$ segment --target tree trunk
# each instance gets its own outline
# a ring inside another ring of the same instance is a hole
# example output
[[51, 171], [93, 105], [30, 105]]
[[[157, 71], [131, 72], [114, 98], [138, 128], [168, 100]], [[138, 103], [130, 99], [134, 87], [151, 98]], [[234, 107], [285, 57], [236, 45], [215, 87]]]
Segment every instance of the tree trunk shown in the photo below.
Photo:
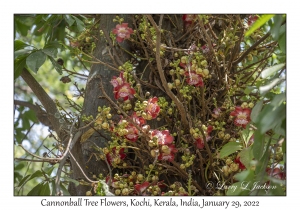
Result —
[[[83, 106], [82, 116], [88, 116], [92, 115], [94, 119], [98, 115], [98, 106], [111, 106], [107, 100], [101, 97], [103, 94], [100, 88], [100, 82], [101, 80], [107, 94], [110, 98], [113, 98], [113, 87], [110, 83], [111, 77], [119, 75], [117, 71], [110, 69], [106, 66], [101, 64], [94, 64], [91, 69], [85, 91], [85, 100]], [[100, 160], [96, 161], [96, 156], [92, 154], [96, 151], [93, 149], [94, 143], [99, 147], [103, 148], [103, 147], [107, 146], [107, 141], [109, 140], [109, 136], [103, 132], [96, 131], [87, 141], [85, 141], [82, 145], [79, 140], [72, 150], [76, 160], [81, 160], [81, 166], [85, 171], [86, 175], [92, 179], [93, 174], [97, 176], [101, 173], [105, 175], [108, 173], [108, 168], [105, 162]], [[109, 36], [110, 31], [117, 25], [113, 21], [116, 15], [101, 15], [100, 20], [100, 30], [104, 31], [104, 35], [98, 37], [98, 41], [94, 53], [94, 57], [104, 62], [112, 65], [112, 60], [110, 56], [109, 50], [114, 57], [118, 62], [118, 57], [124, 62], [129, 59], [129, 56], [121, 52], [121, 50], [115, 50], [106, 41], [106, 36]], [[70, 188], [70, 190], [72, 195], [84, 195], [89, 188], [81, 185], [75, 188], [73, 183]], [[75, 170], [76, 167], [74, 162], [72, 162], [73, 172], [72, 179], [84, 178], [79, 170]], [[125, 22], [130, 22], [128, 14], [123, 16], [119, 16], [124, 18]], [[128, 46], [123, 42], [121, 46], [128, 50]], [[80, 125], [84, 126], [87, 124], [81, 121]], [[82, 131], [86, 131], [91, 128], [91, 126]], [[118, 63], [118, 65], [122, 65], [122, 63]]]

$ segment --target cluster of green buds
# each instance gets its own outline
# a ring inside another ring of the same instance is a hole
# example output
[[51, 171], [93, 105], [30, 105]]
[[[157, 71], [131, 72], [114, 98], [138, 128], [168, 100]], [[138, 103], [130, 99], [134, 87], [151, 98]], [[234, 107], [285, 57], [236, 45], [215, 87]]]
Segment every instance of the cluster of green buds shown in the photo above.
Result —
[[120, 195], [124, 196], [129, 195], [129, 194], [132, 190], [130, 184], [129, 185], [129, 180], [127, 176], [122, 176], [116, 173], [113, 178], [114, 182], [113, 181], [114, 193], [116, 195]]
[[[130, 100], [125, 100], [127, 101], [117, 101], [117, 102], [119, 106], [122, 110], [127, 111], [132, 110], [133, 107]], [[119, 114], [121, 114], [120, 110], [118, 113]]]
[[[151, 27], [151, 24], [147, 21], [145, 17], [142, 17], [140, 24], [139, 22], [139, 26], [138, 30], [140, 31], [141, 37], [143, 40], [148, 41], [147, 38], [147, 36], [149, 40], [152, 40], [152, 45], [155, 45], [156, 43], [156, 33], [155, 28]], [[150, 35], [149, 33], [150, 31]]]
[[254, 107], [254, 103], [250, 102], [251, 103], [243, 102], [241, 106], [241, 108], [245, 109], [246, 108], [253, 108]]
[[110, 107], [102, 106], [104, 107], [99, 106], [98, 109], [98, 113], [96, 117], [95, 123], [95, 127], [99, 129], [100, 129], [108, 130], [110, 127], [111, 122], [112, 124], [111, 117], [112, 119], [112, 114], [110, 113], [111, 109]]
[[[203, 138], [203, 136], [199, 128], [197, 127], [195, 128], [190, 128], [190, 133], [193, 137], [194, 139]], [[202, 124], [201, 127], [204, 133], [207, 134], [207, 126]]]
[[154, 196], [161, 195], [161, 190], [159, 186], [158, 185], [154, 185], [152, 186], [148, 186], [150, 187], [146, 190], [150, 193], [152, 193], [150, 194]]
[[88, 116], [84, 115], [82, 117], [82, 121], [85, 122], [90, 122], [94, 120], [94, 117], [91, 115]]
[[276, 152], [275, 159], [276, 162], [279, 162], [283, 160], [283, 153], [282, 146], [280, 146], [276, 148]]
[[[158, 141], [157, 137], [154, 137], [148, 141], [148, 143], [149, 147], [154, 148], [158, 147]], [[151, 150], [151, 155], [152, 157], [156, 157], [157, 156], [156, 152], [157, 154], [158, 150], [154, 149]]]
[[126, 119], [122, 119], [118, 124], [119, 125], [115, 126], [114, 131], [117, 135], [118, 133], [118, 136], [122, 136], [127, 135], [129, 131], [127, 130], [129, 129], [126, 129], [129, 123]]
[[174, 183], [170, 185], [170, 188], [171, 190], [164, 194], [166, 197], [166, 195], [171, 196], [188, 195], [187, 191], [185, 189], [182, 185], [181, 183], [177, 182]]
[[181, 88], [180, 88], [179, 92], [180, 92], [182, 96], [188, 100], [191, 100], [192, 98], [191, 93], [195, 92], [195, 89], [197, 89], [193, 86], [189, 85], [185, 85]]
[[[165, 97], [159, 97], [158, 100], [158, 102], [157, 102], [160, 107], [161, 111], [159, 112], [166, 113], [167, 113], [167, 109], [170, 107], [169, 102], [168, 103]], [[174, 104], [171, 104], [171, 107], [174, 107]]]
[[192, 164], [193, 166], [193, 162], [196, 157], [193, 153], [192, 155], [190, 151], [187, 147], [184, 151], [184, 153], [181, 157], [181, 158], [183, 162], [180, 166], [181, 169], [184, 169], [190, 167]]
[[236, 43], [239, 39], [239, 37], [234, 35], [234, 28], [226, 28], [230, 30], [231, 31], [224, 31], [223, 38], [221, 39], [221, 43], [220, 48], [223, 49], [227, 48], [228, 49], [232, 49], [235, 45], [235, 41]]
[[93, 37], [91, 35], [91, 30], [89, 29], [85, 30], [77, 37], [78, 42], [79, 41], [84, 41], [88, 43], [92, 41], [93, 41]]
[[225, 177], [229, 177], [227, 176], [233, 172], [237, 172], [239, 170], [239, 166], [238, 164], [233, 162], [231, 158], [229, 158], [231, 157], [227, 158], [225, 162], [227, 164], [222, 167], [222, 171]]
[[235, 110], [235, 108], [230, 100], [226, 98], [221, 107], [222, 109], [231, 111]]
[[[119, 66], [119, 70], [130, 73], [133, 69], [133, 64], [129, 61], [128, 61], [123, 64], [124, 65]], [[125, 75], [124, 73], [124, 76], [127, 80], [128, 78], [128, 74]]]
[[113, 22], [118, 22], [119, 24], [123, 24], [122, 23], [124, 20], [124, 18], [121, 18], [117, 15], [113, 20]]

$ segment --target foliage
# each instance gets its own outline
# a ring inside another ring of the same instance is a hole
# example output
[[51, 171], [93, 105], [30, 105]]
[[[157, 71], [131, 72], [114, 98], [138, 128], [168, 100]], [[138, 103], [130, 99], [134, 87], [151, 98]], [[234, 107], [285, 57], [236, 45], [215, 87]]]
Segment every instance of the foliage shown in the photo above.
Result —
[[[102, 98], [109, 102], [110, 106], [98, 106], [98, 112], [90, 116], [81, 115], [80, 119], [87, 127], [80, 139], [82, 145], [88, 142], [93, 135], [108, 136], [105, 146], [92, 145], [93, 155], [89, 158], [107, 163], [108, 172], [78, 181], [68, 178], [69, 167], [65, 164], [66, 171], [63, 178], [53, 172], [54, 166], [45, 173], [43, 167], [33, 173], [22, 176], [18, 171], [22, 165], [16, 163], [15, 172], [15, 189], [20, 190], [30, 179], [42, 178], [27, 195], [53, 195], [58, 184], [64, 195], [68, 192], [65, 186], [68, 182], [89, 186], [86, 195], [171, 195], [285, 195], [286, 94], [285, 90], [286, 58], [286, 32], [285, 15], [132, 15], [130, 21], [117, 15], [113, 20], [116, 24], [115, 28], [98, 29], [102, 17], [97, 15], [33, 15], [25, 18], [15, 17], [16, 33], [15, 46], [15, 64], [14, 73], [16, 82], [29, 69], [38, 76], [41, 69], [48, 61], [59, 74], [68, 73], [60, 81], [67, 84], [73, 76], [81, 76], [81, 72], [67, 69], [63, 59], [57, 59], [58, 55], [71, 54], [82, 66], [90, 68], [95, 59], [117, 73], [109, 80], [113, 91], [109, 92], [100, 75], [99, 89]], [[77, 116], [82, 112], [81, 106], [66, 97], [70, 109], [65, 108], [65, 103], [55, 102], [61, 112], [55, 113], [65, 126], [65, 130], [72, 133], [74, 128], [81, 130]], [[70, 146], [59, 139], [59, 131], [54, 129], [56, 142], [53, 152], [46, 154], [41, 159], [51, 165], [56, 165], [69, 152]], [[15, 145], [22, 144], [20, 133], [30, 130], [30, 122], [38, 121], [30, 111], [24, 112], [20, 106], [19, 111], [22, 125], [15, 119]], [[101, 60], [92, 53], [99, 48], [100, 39], [106, 40], [108, 47], [101, 52], [110, 56], [111, 64]], [[26, 42], [27, 30], [32, 30], [31, 36], [42, 37], [39, 44]], [[229, 187], [225, 189], [205, 189], [208, 182], [217, 184], [221, 182]], [[130, 55], [131, 60], [123, 60], [117, 54], [111, 55], [116, 51]], [[246, 190], [241, 187], [245, 181], [250, 186], [258, 185], [264, 187]], [[89, 94], [82, 91], [75, 82], [76, 89], [80, 97]], [[58, 176], [62, 183], [53, 180]], [[60, 162], [59, 167], [65, 166]], [[123, 63], [118, 65], [120, 59]]]

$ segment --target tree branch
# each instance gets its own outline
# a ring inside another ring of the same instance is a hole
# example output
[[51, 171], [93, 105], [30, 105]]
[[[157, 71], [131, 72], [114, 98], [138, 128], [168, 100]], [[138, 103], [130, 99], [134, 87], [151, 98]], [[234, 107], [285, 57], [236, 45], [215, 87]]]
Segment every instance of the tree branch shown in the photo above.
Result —
[[262, 42], [267, 38], [269, 37], [270, 33], [269, 31], [267, 34], [266, 34], [259, 40], [255, 43], [247, 50], [236, 60], [232, 63], [232, 66], [236, 65], [240, 62], [254, 49]]
[[177, 107], [181, 116], [181, 118], [183, 125], [184, 128], [188, 130], [189, 126], [186, 116], [186, 112], [183, 105], [179, 100], [173, 93], [169, 88], [164, 74], [164, 69], [163, 71], [160, 57], [161, 33], [161, 29], [162, 19], [163, 15], [160, 16], [159, 25], [160, 26], [157, 26], [151, 15], [146, 15], [147, 17], [154, 27], [156, 31], [156, 37], [157, 35], [156, 44], [156, 59], [158, 70], [162, 84], [165, 90], [169, 97], [173, 100]]
[[29, 72], [26, 68], [24, 68], [21, 75], [22, 77], [34, 93], [40, 101], [46, 110], [49, 119], [54, 129], [59, 137], [61, 138], [62, 136], [61, 132], [60, 127], [59, 119], [54, 116], [58, 111], [56, 106], [52, 99], [49, 96], [41, 86]]

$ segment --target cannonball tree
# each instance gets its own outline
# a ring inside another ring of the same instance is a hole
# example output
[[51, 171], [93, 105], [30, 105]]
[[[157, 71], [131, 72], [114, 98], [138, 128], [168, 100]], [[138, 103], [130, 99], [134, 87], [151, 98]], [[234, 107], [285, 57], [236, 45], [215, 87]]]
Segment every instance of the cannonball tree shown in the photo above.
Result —
[[[169, 15], [91, 15], [70, 14], [66, 15], [31, 14], [27, 15], [15, 15], [14, 69], [15, 83], [15, 194], [22, 195], [23, 188], [33, 182], [24, 195], [91, 195], [142, 196], [153, 195], [157, 196], [208, 195], [285, 195], [286, 165], [286, 94], [285, 86], [286, 64], [286, 24], [284, 15], [237, 15], [205, 15], [199, 14]], [[232, 190], [234, 186], [240, 186], [246, 180], [250, 186], [255, 183], [268, 189]], [[36, 148], [36, 142], [29, 133], [48, 136], [42, 141], [37, 141], [41, 146]], [[35, 124], [49, 128], [42, 134]]]

